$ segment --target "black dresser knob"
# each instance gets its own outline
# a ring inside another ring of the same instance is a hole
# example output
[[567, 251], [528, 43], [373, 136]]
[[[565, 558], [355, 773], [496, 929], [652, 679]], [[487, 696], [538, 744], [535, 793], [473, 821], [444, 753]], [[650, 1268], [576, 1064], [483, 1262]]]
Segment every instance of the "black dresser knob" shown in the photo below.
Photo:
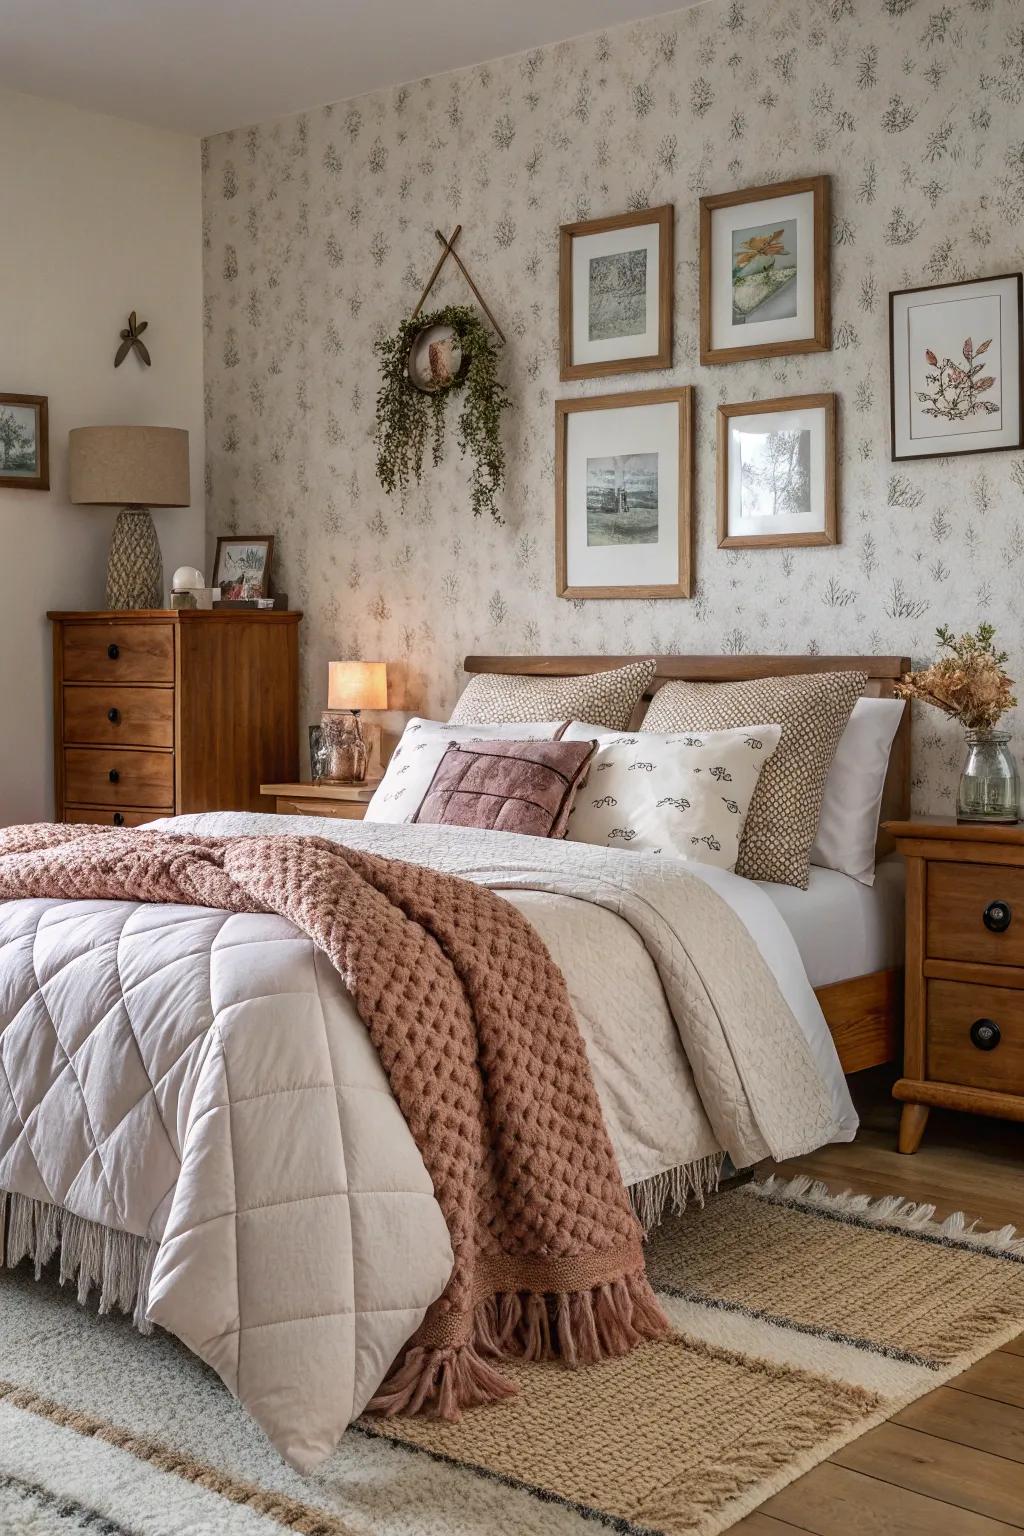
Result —
[[109, 659], [114, 660], [118, 659], [120, 652], [117, 644], [111, 643], [107, 649], [107, 655]]
[[992, 1051], [999, 1045], [1001, 1037], [1000, 1027], [994, 1020], [987, 1018], [979, 1018], [970, 1027], [970, 1037], [973, 1045], [981, 1051]]
[[115, 707], [113, 707], [107, 711], [107, 718], [110, 723], [115, 724], [119, 723], [120, 719], [119, 710]]
[[119, 811], [115, 811], [113, 814], [112, 821], [115, 826], [120, 826], [124, 825], [124, 815]]
[[1002, 933], [1009, 928], [1012, 918], [1012, 910], [1008, 903], [997, 899], [988, 904], [983, 913], [983, 923], [991, 932]]
[[111, 784], [118, 784], [120, 776], [118, 769], [111, 769], [108, 774], [108, 779]]

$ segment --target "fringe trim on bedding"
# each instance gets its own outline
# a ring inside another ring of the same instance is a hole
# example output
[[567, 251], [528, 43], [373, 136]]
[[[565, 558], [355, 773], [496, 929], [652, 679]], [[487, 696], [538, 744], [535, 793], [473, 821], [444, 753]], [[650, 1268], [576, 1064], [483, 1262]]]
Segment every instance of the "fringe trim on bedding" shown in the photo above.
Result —
[[488, 1359], [560, 1360], [568, 1367], [594, 1364], [626, 1354], [644, 1340], [662, 1338], [671, 1330], [645, 1275], [641, 1272], [585, 1291], [552, 1293], [501, 1293], [480, 1303], [475, 1310], [472, 1336], [469, 1343], [438, 1348], [412, 1346], [369, 1404], [368, 1410], [389, 1417], [399, 1414], [458, 1421], [463, 1410], [516, 1396], [518, 1388], [489, 1364]]
[[115, 1230], [84, 1219], [53, 1204], [0, 1189], [0, 1267], [14, 1268], [26, 1257], [33, 1261], [36, 1280], [40, 1279], [44, 1267], [60, 1251], [59, 1276], [61, 1286], [77, 1277], [77, 1298], [84, 1305], [94, 1286], [100, 1290], [98, 1309], [101, 1314], [110, 1312], [115, 1306], [131, 1316], [140, 1333], [149, 1334], [153, 1328], [146, 1315], [152, 1270], [158, 1245], [142, 1237]]
[[626, 1188], [632, 1207], [646, 1238], [670, 1210], [676, 1214], [682, 1213], [691, 1199], [703, 1206], [707, 1196], [715, 1193], [718, 1189], [726, 1154], [720, 1151], [708, 1155], [689, 1164], [677, 1167], [652, 1176]]

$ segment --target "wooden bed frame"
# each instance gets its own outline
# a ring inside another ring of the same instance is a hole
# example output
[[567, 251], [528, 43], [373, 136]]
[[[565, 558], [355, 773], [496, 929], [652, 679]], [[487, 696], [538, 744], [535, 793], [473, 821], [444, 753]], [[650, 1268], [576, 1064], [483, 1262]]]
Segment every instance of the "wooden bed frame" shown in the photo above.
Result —
[[[901, 969], [885, 969], [819, 988], [815, 992], [834, 1038], [844, 1071], [849, 1074], [886, 1063], [896, 1057], [902, 1018], [903, 990]], [[791, 655], [783, 656], [742, 656], [658, 656], [655, 678], [643, 701], [643, 710], [658, 687], [671, 680], [722, 682], [840, 670], [858, 670], [868, 672], [867, 696], [892, 696], [894, 684], [911, 666], [909, 657]], [[568, 677], [619, 667], [641, 658], [634, 656], [468, 656], [463, 663], [466, 672]], [[904, 715], [893, 743], [883, 795], [880, 822], [907, 819], [910, 811], [910, 709]], [[890, 837], [880, 830], [877, 847], [879, 856], [892, 850]], [[642, 710], [633, 723], [638, 725]]]

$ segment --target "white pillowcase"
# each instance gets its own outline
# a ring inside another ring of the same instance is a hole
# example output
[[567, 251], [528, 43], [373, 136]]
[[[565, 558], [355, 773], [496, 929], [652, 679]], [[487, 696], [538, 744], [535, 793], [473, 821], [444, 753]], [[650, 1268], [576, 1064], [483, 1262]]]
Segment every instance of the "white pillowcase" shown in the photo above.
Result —
[[587, 778], [578, 792], [566, 835], [567, 839], [608, 846], [672, 854], [730, 870], [736, 865], [741, 831], [760, 772], [777, 748], [783, 727], [777, 724], [701, 732], [646, 733], [611, 732], [574, 720], [563, 733], [562, 740], [596, 739], [599, 744]]
[[416, 812], [450, 743], [486, 740], [529, 740], [556, 739], [565, 721], [522, 723], [509, 722], [460, 726], [415, 717], [408, 722], [387, 766], [385, 774], [368, 804], [364, 821], [395, 823], [407, 822]]
[[846, 874], [866, 885], [873, 885], [875, 876], [875, 849], [884, 784], [892, 746], [905, 706], [904, 700], [863, 697], [857, 700], [840, 741], [827, 777], [817, 835], [810, 853], [810, 863]]

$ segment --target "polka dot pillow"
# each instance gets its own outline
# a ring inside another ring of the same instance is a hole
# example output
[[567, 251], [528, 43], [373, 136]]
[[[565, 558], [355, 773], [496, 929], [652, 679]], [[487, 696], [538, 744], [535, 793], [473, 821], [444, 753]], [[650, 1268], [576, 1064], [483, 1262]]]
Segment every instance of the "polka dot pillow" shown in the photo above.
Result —
[[574, 720], [563, 734], [562, 740], [596, 739], [599, 745], [568, 821], [567, 839], [619, 848], [672, 854], [730, 870], [736, 866], [741, 832], [760, 773], [779, 743], [781, 727], [772, 723], [735, 730], [668, 733], [609, 733]]
[[473, 677], [460, 697], [450, 718], [450, 724], [545, 721], [550, 720], [585, 720], [608, 729], [622, 730], [628, 727], [634, 710], [654, 680], [656, 661], [645, 659], [605, 671], [573, 677], [543, 677], [512, 674], [483, 674]]

